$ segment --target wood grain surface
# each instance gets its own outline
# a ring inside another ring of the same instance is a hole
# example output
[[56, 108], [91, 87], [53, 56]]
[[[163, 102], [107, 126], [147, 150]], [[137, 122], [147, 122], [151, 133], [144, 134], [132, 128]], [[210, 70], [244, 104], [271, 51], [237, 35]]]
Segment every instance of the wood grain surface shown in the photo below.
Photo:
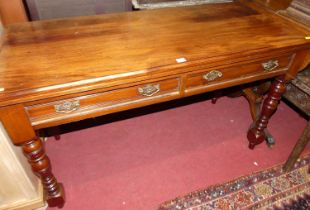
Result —
[[[269, 13], [253, 3], [245, 3], [235, 2], [220, 5], [208, 5], [117, 14], [27, 23], [11, 25], [6, 28], [5, 40], [0, 53], [0, 106], [4, 106], [85, 91], [101, 88], [107, 88], [132, 82], [145, 80], [160, 76], [175, 75], [181, 72], [186, 72], [189, 67], [195, 66], [206, 63], [210, 66], [226, 65], [266, 56], [270, 54], [283, 54], [309, 48], [310, 42], [304, 38], [308, 32], [286, 21], [274, 14]], [[176, 58], [186, 58], [187, 62], [183, 63], [177, 63]]]
[[28, 20], [28, 19], [23, 2], [23, 0], [0, 0], [0, 15], [4, 25], [5, 25], [22, 22], [27, 22]]

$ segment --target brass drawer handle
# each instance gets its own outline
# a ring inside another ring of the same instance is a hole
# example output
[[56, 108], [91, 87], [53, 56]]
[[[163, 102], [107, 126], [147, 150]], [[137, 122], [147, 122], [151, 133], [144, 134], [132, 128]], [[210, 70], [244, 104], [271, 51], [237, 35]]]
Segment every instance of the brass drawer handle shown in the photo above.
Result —
[[275, 69], [279, 66], [279, 64], [278, 60], [269, 60], [269, 61], [262, 63], [262, 67], [263, 67], [265, 71], [271, 71]]
[[222, 72], [215, 70], [212, 71], [204, 75], [203, 76], [204, 79], [208, 81], [214, 81], [214, 80], [219, 78], [223, 76]]
[[65, 101], [64, 103], [60, 104], [54, 105], [55, 111], [58, 113], [70, 113], [74, 111], [78, 110], [78, 109], [80, 106], [80, 102], [79, 100], [76, 100], [72, 101]]
[[138, 90], [139, 93], [144, 96], [148, 96], [149, 97], [154, 95], [160, 91], [160, 84], [152, 85], [149, 84], [143, 87], [139, 87]]

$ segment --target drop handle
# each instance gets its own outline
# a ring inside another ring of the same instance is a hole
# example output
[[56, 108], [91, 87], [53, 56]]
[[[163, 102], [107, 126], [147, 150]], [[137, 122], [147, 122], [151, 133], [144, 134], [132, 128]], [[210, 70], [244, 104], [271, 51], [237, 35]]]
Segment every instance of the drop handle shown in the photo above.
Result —
[[213, 81], [215, 80], [222, 77], [223, 75], [223, 73], [219, 71], [215, 70], [212, 71], [204, 75], [203, 76], [203, 77], [205, 80], [211, 82], [209, 81]]
[[60, 113], [70, 113], [79, 109], [80, 105], [80, 101], [79, 100], [75, 100], [73, 101], [66, 101], [60, 104], [58, 104], [54, 105], [55, 111], [55, 112]]
[[271, 71], [275, 69], [279, 66], [279, 61], [277, 60], [269, 60], [269, 61], [262, 63], [262, 67], [263, 67], [265, 71]]
[[160, 84], [158, 84], [152, 85], [150, 84], [143, 87], [139, 87], [138, 89], [138, 93], [139, 91], [140, 95], [150, 97], [154, 95], [160, 91]]

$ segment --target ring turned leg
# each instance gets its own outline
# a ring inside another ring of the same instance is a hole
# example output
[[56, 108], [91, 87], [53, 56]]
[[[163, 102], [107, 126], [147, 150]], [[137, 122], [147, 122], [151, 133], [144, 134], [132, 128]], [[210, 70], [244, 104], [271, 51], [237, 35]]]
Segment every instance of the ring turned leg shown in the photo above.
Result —
[[265, 130], [267, 126], [269, 120], [276, 110], [282, 95], [285, 92], [286, 82], [283, 77], [279, 77], [274, 81], [269, 91], [267, 98], [264, 100], [262, 108], [261, 113], [258, 118], [251, 126], [248, 132], [247, 136], [249, 143], [249, 148], [253, 150], [255, 146], [261, 143], [266, 140], [267, 136]]
[[62, 185], [58, 183], [51, 171], [51, 165], [49, 159], [46, 154], [44, 148], [42, 141], [38, 138], [32, 126], [27, 113], [23, 105], [19, 104], [1, 108], [0, 109], [0, 119], [11, 139], [14, 144], [22, 147], [23, 151], [29, 162], [34, 172], [41, 180], [42, 184], [44, 188], [45, 195], [45, 199], [50, 207], [62, 207], [65, 201], [64, 198], [64, 193]]
[[45, 153], [44, 149], [43, 144], [39, 138], [30, 141], [23, 144], [22, 147], [23, 151], [36, 175], [40, 177], [46, 194], [46, 199], [49, 207], [57, 207], [61, 208], [64, 204], [64, 193], [62, 185], [58, 183], [56, 179], [52, 173], [49, 159]]

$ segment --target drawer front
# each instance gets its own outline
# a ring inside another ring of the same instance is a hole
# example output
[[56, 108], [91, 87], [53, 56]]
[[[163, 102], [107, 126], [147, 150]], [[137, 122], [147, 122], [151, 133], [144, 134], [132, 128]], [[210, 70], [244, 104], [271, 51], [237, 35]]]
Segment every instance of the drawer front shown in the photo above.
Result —
[[178, 78], [174, 78], [140, 85], [110, 91], [77, 97], [69, 99], [34, 105], [26, 107], [33, 126], [35, 126], [55, 121], [61, 121], [65, 119], [76, 119], [74, 120], [70, 120], [70, 122], [87, 118], [90, 114], [93, 118], [97, 112], [99, 116], [106, 113], [110, 113], [114, 110], [125, 110], [126, 108], [139, 107], [139, 104], [150, 104], [167, 100], [180, 95], [180, 83]]
[[287, 70], [291, 60], [292, 56], [285, 56], [277, 58], [271, 59], [267, 59], [259, 62], [255, 62], [243, 65], [219, 69], [204, 71], [187, 75], [185, 83], [185, 93], [193, 91], [200, 89], [208, 88], [208, 86], [227, 82], [227, 81], [232, 83], [236, 80], [256, 75], [283, 71]]

